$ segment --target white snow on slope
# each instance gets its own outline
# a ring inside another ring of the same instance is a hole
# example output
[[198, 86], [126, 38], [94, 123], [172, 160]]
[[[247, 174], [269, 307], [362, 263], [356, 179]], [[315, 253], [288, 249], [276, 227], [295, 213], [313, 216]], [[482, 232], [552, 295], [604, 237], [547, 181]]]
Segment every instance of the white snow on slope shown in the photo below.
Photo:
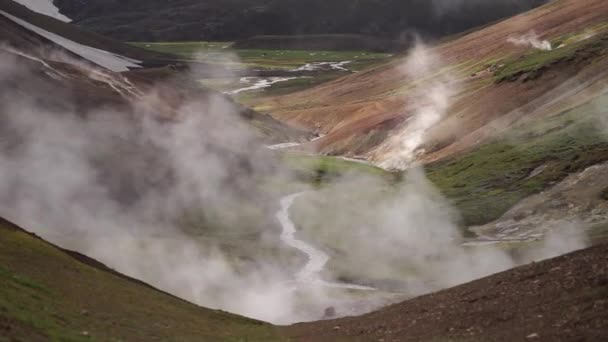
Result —
[[66, 22], [71, 22], [71, 19], [60, 13], [58, 8], [53, 4], [53, 0], [12, 0], [25, 6], [31, 10], [57, 19]]
[[253, 83], [253, 85], [248, 86], [240, 88], [235, 90], [224, 92], [226, 94], [231, 95], [235, 95], [243, 92], [261, 89], [267, 88], [271, 86], [276, 83], [287, 81], [298, 78], [299, 77], [270, 77], [266, 78], [250, 77], [244, 77], [239, 81], [242, 83], [249, 84]]
[[40, 28], [5, 12], [0, 9], [0, 13], [21, 26], [48, 39], [70, 51], [93, 63], [115, 72], [127, 71], [131, 68], [137, 68], [142, 67], [136, 63], [142, 63], [139, 61], [88, 46], [80, 44], [53, 33]]
[[346, 71], [350, 70], [344, 67], [344, 66], [353, 62], [349, 61], [343, 61], [341, 62], [316, 62], [308, 63], [302, 66], [290, 71], [326, 71], [333, 70]]

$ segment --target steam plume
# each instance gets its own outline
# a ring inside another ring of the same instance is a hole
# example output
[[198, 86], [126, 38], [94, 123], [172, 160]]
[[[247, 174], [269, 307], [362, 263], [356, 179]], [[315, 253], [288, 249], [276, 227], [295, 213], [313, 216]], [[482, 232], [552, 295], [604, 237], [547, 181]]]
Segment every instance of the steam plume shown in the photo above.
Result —
[[506, 40], [510, 43], [520, 46], [526, 46], [541, 50], [547, 51], [551, 51], [552, 47], [551, 43], [547, 40], [541, 40], [537, 34], [533, 31], [532, 31], [524, 35], [517, 37], [510, 37]]

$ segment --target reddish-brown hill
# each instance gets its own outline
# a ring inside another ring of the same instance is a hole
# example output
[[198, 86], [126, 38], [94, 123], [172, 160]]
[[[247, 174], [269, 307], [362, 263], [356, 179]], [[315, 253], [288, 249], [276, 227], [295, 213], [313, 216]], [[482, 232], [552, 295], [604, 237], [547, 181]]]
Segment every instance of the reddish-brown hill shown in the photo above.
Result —
[[[541, 116], [585, 100], [597, 93], [607, 79], [606, 73], [608, 62], [606, 27], [608, 20], [608, 2], [601, 0], [558, 0], [539, 8], [455, 39], [443, 42], [431, 47], [431, 52], [439, 57], [443, 66], [437, 73], [449, 72], [455, 79], [454, 86], [456, 90], [449, 112], [430, 133], [430, 154], [426, 155], [426, 160], [436, 160], [468, 148], [481, 142], [495, 130], [532, 114]], [[405, 56], [389, 64], [342, 78], [298, 93], [258, 101], [254, 106], [280, 120], [309, 129], [318, 129], [327, 135], [314, 143], [319, 152], [334, 154], [352, 154], [374, 156], [371, 152], [385, 138], [387, 133], [405, 120], [413, 111], [411, 91], [426, 81], [409, 79], [400, 69]], [[517, 46], [509, 42], [507, 38], [525, 35], [534, 32], [542, 39], [551, 40], [555, 48], [567, 39], [588, 33], [594, 36], [585, 42], [577, 42], [544, 54], [531, 52], [531, 48]], [[497, 82], [501, 74], [519, 66], [523, 70], [505, 82]], [[555, 100], [567, 94], [567, 103], [556, 104]], [[573, 86], [567, 86], [567, 82], [576, 83], [577, 92], [567, 93]], [[534, 69], [533, 76], [529, 77], [527, 68]]]

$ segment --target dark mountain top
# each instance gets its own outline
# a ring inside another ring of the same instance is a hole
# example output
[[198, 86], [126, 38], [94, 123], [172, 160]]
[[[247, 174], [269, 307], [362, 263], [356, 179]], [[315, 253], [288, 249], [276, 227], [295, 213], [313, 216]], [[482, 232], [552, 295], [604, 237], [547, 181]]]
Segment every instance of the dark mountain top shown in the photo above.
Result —
[[[150, 51], [135, 47], [98, 34], [83, 30], [75, 26], [30, 10], [24, 6], [11, 0], [0, 0], [0, 10], [25, 21], [31, 24], [75, 42], [98, 49], [118, 54], [141, 61], [143, 66], [160, 66], [169, 64], [173, 62], [175, 56]], [[3, 36], [8, 34], [9, 30], [3, 30], [0, 37], [9, 42], [14, 43], [14, 40], [8, 38]]]
[[546, 0], [463, 0], [459, 1], [445, 0], [356, 0], [306, 0], [184, 0], [174, 1], [152, 0], [54, 0], [55, 5], [78, 25], [91, 30], [120, 40], [131, 41], [236, 40], [258, 35], [348, 34], [359, 34], [377, 36], [394, 39], [408, 32], [415, 31], [428, 36], [439, 37], [459, 32], [528, 10], [546, 2]]

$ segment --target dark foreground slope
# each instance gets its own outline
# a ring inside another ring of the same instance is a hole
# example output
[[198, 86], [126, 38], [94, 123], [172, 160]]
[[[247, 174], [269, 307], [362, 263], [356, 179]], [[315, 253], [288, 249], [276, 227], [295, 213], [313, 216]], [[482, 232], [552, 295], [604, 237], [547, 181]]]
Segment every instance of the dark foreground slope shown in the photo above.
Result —
[[275, 328], [265, 323], [218, 311], [202, 308], [155, 289], [138, 281], [116, 273], [97, 262], [84, 256], [58, 248], [24, 231], [10, 223], [0, 219], [0, 341], [46, 341], [50, 340], [73, 341], [88, 340], [111, 341], [151, 341], [160, 340], [183, 341], [202, 341], [241, 340], [245, 336], [248, 341], [268, 341], [277, 340]]
[[608, 245], [599, 246], [539, 263], [532, 264], [453, 288], [398, 304], [364, 316], [296, 325], [282, 329], [279, 337], [278, 328], [261, 322], [196, 306], [113, 271], [88, 257], [56, 247], [6, 221], [0, 220], [0, 340], [43, 341], [50, 340], [150, 341], [157, 340], [186, 341], [270, 341], [284, 339], [303, 341], [514, 341], [524, 340], [545, 341], [605, 341], [608, 336]]
[[155, 41], [180, 40], [233, 40], [258, 35], [332, 34], [361, 34], [394, 38], [407, 31], [414, 30], [428, 35], [439, 36], [458, 32], [527, 10], [546, 2], [546, 0], [497, 0], [491, 1], [469, 0], [462, 1], [444, 0], [361, 0], [357, 1], [347, 0], [205, 0], [183, 0], [179, 1], [137, 0], [122, 1], [114, 0], [54, 0], [55, 5], [77, 24], [93, 31], [121, 40]]
[[424, 296], [359, 317], [296, 325], [286, 328], [285, 333], [296, 340], [303, 341], [446, 341], [608, 341], [608, 245], [602, 245], [538, 263], [531, 264], [440, 292]]

